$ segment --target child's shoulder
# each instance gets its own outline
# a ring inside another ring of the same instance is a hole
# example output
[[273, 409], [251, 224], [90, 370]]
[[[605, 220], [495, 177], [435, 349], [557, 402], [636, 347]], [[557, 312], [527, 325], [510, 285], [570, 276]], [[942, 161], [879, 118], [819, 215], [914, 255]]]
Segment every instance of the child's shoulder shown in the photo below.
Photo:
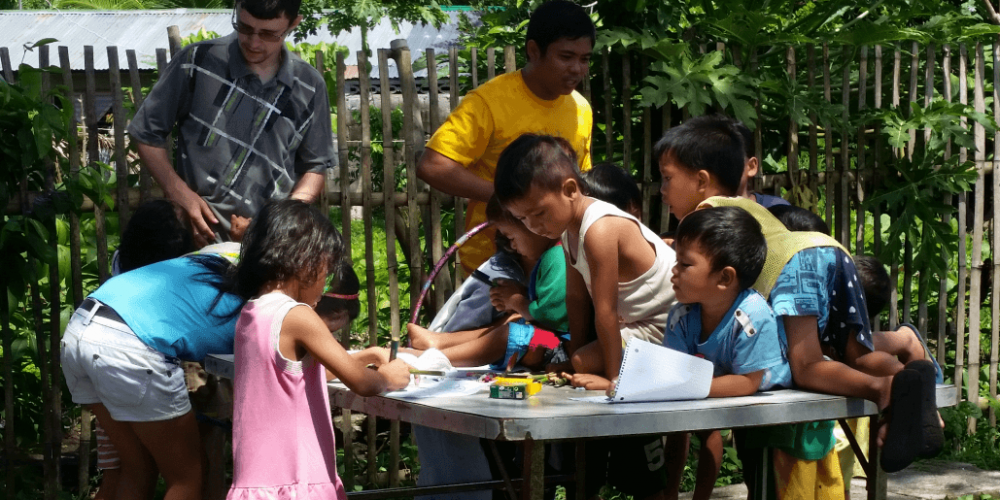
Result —
[[733, 309], [733, 321], [740, 326], [733, 331], [742, 331], [751, 337], [761, 330], [777, 328], [777, 318], [770, 304], [760, 293], [752, 289], [746, 289], [736, 298]]

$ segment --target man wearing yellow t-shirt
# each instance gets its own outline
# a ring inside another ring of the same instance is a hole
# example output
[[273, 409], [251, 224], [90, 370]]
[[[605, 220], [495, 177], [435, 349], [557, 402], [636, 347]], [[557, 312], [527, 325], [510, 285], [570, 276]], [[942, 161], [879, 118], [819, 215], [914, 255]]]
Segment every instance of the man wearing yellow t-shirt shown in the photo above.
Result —
[[[466, 215], [466, 231], [485, 220], [485, 205], [493, 193], [493, 183], [497, 159], [508, 144], [524, 133], [546, 134], [566, 138], [575, 150], [582, 172], [591, 167], [590, 149], [593, 119], [590, 105], [575, 89], [587, 75], [595, 37], [595, 28], [584, 8], [569, 1], [555, 0], [543, 4], [533, 12], [529, 21], [526, 44], [528, 63], [522, 70], [497, 77], [469, 93], [430, 139], [418, 166], [417, 176], [441, 192], [469, 199]], [[488, 229], [470, 240], [459, 251], [463, 268], [469, 273], [494, 254], [493, 231]]]

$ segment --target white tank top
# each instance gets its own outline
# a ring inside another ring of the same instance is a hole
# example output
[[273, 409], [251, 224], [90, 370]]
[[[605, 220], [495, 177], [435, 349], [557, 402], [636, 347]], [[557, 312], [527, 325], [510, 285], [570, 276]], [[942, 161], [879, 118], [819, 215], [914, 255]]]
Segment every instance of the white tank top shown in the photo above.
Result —
[[671, 282], [672, 270], [676, 260], [675, 252], [655, 233], [631, 215], [608, 203], [595, 199], [584, 213], [579, 233], [579, 240], [575, 246], [571, 245], [567, 232], [562, 235], [562, 242], [567, 255], [567, 262], [582, 275], [588, 289], [592, 293], [590, 269], [585, 257], [584, 245], [587, 231], [592, 224], [602, 217], [612, 216], [625, 218], [634, 222], [639, 226], [642, 236], [654, 248], [656, 255], [653, 265], [636, 279], [618, 284], [618, 310], [623, 346], [627, 343], [628, 339], [635, 336], [654, 343], [661, 343], [669, 310], [675, 302], [675, 298]]

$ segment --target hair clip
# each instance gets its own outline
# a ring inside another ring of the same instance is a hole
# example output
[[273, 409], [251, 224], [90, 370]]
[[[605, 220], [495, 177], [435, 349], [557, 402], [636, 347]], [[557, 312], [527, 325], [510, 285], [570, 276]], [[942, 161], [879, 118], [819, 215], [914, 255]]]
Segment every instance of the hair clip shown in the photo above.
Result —
[[358, 293], [348, 295], [332, 293], [323, 293], [324, 296], [336, 299], [349, 300], [354, 300], [360, 298]]

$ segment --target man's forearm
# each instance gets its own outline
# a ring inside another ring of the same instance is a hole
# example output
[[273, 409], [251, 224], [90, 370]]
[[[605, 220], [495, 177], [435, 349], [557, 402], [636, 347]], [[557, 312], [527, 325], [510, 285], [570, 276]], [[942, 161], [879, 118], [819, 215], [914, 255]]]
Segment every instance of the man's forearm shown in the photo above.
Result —
[[144, 166], [157, 183], [163, 190], [166, 197], [174, 200], [180, 186], [187, 187], [183, 180], [178, 175], [169, 161], [169, 157], [166, 149], [161, 147], [154, 146], [135, 141], [137, 151]]
[[431, 149], [426, 149], [417, 168], [418, 177], [437, 190], [447, 194], [483, 202], [487, 202], [493, 194], [493, 183], [478, 177], [459, 163]]
[[306, 203], [312, 203], [318, 199], [322, 192], [325, 186], [325, 179], [324, 174], [310, 172], [302, 175], [293, 188], [289, 196], [290, 198], [300, 200]]

